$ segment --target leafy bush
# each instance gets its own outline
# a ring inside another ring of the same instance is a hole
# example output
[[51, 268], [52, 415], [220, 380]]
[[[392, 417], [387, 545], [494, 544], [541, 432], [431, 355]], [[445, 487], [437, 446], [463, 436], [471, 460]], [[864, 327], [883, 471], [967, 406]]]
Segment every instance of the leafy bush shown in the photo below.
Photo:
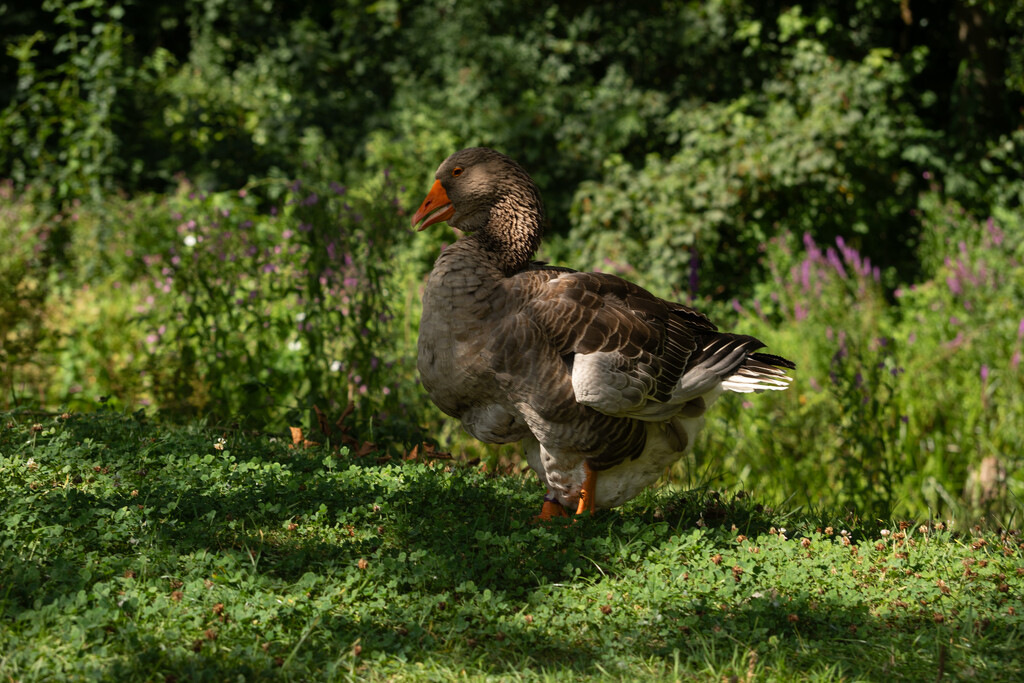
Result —
[[344, 412], [361, 433], [371, 436], [374, 421], [385, 420], [396, 443], [413, 439], [420, 411], [409, 404], [412, 378], [407, 341], [394, 331], [394, 301], [403, 299], [404, 286], [391, 259], [409, 229], [396, 199], [397, 186], [386, 174], [353, 189], [335, 182], [267, 180], [234, 192], [203, 193], [184, 181], [175, 195], [162, 201], [148, 196], [127, 202], [109, 201], [101, 213], [85, 207], [58, 218], [71, 227], [63, 267], [40, 271], [51, 278], [37, 283], [38, 270], [24, 270], [39, 260], [20, 258], [26, 253], [45, 252], [47, 241], [8, 231], [30, 229], [36, 219], [22, 197], [12, 202], [25, 216], [5, 215], [4, 230], [21, 247], [0, 271], [19, 295], [4, 298], [5, 366], [20, 368], [26, 385], [7, 398], [75, 408], [94, 407], [97, 397], [113, 395], [126, 407], [153, 406], [172, 420], [198, 415], [272, 429], [318, 422], [313, 405], [332, 421]]
[[879, 270], [842, 239], [833, 247], [821, 247], [807, 234], [799, 246], [792, 237], [773, 239], [763, 257], [771, 276], [746, 304], [735, 303], [735, 322], [726, 325], [761, 337], [772, 350], [797, 360], [796, 382], [789, 392], [718, 406], [697, 451], [744, 487], [790, 497], [812, 505], [841, 505], [862, 514], [882, 515], [891, 510], [975, 519], [986, 516], [998, 523], [1007, 523], [1018, 511], [1024, 410], [1019, 399], [1022, 379], [1019, 369], [1024, 338], [1024, 320], [1011, 302], [1020, 300], [1024, 283], [1020, 219], [1012, 212], [997, 211], [996, 216], [980, 222], [931, 191], [921, 196], [922, 220], [932, 245], [925, 253], [944, 254], [922, 281], [897, 290], [895, 304], [888, 303], [878, 282]]
[[[699, 257], [702, 292], [712, 292], [709, 282], [730, 292], [743, 291], [760, 276], [754, 271], [759, 245], [784, 229], [828, 241], [839, 235], [870, 234], [869, 255], [884, 265], [904, 265], [914, 233], [907, 219], [916, 199], [912, 161], [926, 153], [928, 134], [904, 102], [907, 76], [888, 50], [876, 49], [861, 61], [841, 61], [830, 55], [820, 37], [792, 37], [786, 50], [781, 72], [756, 91], [719, 103], [689, 102], [674, 110], [665, 120], [666, 136], [676, 149], [671, 156], [650, 155], [639, 169], [621, 157], [609, 157], [602, 181], [581, 183], [573, 205], [574, 239], [582, 245], [582, 261], [598, 267], [599, 255], [632, 265], [653, 283], [683, 289], [689, 281], [693, 259]], [[780, 32], [794, 34], [792, 13], [779, 17]]]
[[43, 339], [45, 321], [44, 308], [49, 286], [44, 250], [46, 226], [36, 222], [32, 207], [14, 201], [14, 185], [9, 181], [0, 184], [0, 238], [6, 246], [0, 253], [0, 379], [0, 407], [15, 401], [24, 390], [23, 384], [35, 385], [38, 375], [34, 365], [36, 350]]
[[115, 128], [119, 114], [118, 92], [130, 84], [135, 74], [134, 66], [125, 63], [124, 52], [131, 36], [126, 36], [121, 22], [124, 12], [122, 6], [99, 0], [68, 2], [64, 0], [44, 0], [42, 10], [52, 15], [51, 33], [40, 29], [7, 45], [7, 53], [18, 62], [17, 89], [9, 104], [0, 111], [0, 136], [8, 142], [0, 148], [0, 167], [22, 186], [35, 183], [39, 192], [59, 202], [82, 196], [96, 198], [113, 189], [113, 176], [124, 169], [125, 159], [120, 156]]
[[316, 405], [328, 414], [337, 414], [352, 401], [361, 425], [382, 412], [397, 421], [399, 368], [390, 330], [392, 321], [389, 255], [399, 237], [408, 230], [395, 201], [395, 184], [386, 176], [353, 192], [338, 183], [256, 183], [238, 192], [205, 194], [186, 187], [168, 207], [176, 220], [177, 243], [168, 250], [148, 256], [157, 298], [148, 316], [147, 369], [154, 375], [153, 386], [158, 403], [172, 414], [193, 412], [235, 418], [250, 424], [282, 426], [282, 420], [300, 421]]

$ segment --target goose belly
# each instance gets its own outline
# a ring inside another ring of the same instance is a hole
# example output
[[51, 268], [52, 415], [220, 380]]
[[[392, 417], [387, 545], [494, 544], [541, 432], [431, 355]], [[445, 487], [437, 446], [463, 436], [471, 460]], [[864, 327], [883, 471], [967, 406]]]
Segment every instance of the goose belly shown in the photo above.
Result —
[[[704, 417], [690, 418], [676, 417], [663, 422], [647, 423], [647, 436], [646, 447], [640, 456], [631, 460], [627, 459], [614, 467], [598, 471], [595, 495], [595, 509], [605, 509], [620, 506], [637, 496], [641, 491], [655, 483], [668, 467], [688, 452], [704, 423]], [[583, 458], [578, 455], [548, 452], [535, 438], [529, 437], [523, 443], [528, 463], [540, 479], [565, 507], [572, 509], [576, 507], [586, 474]]]

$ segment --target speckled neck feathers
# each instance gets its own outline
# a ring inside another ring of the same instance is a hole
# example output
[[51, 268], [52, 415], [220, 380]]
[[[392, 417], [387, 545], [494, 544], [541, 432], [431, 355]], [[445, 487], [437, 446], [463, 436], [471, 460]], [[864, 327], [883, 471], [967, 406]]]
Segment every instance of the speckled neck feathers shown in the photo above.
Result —
[[543, 231], [544, 211], [538, 188], [523, 168], [511, 158], [486, 148], [469, 148], [453, 154], [441, 164], [436, 174], [455, 207], [455, 214], [447, 222], [467, 233], [465, 240], [475, 247], [507, 276], [525, 269], [539, 246]]

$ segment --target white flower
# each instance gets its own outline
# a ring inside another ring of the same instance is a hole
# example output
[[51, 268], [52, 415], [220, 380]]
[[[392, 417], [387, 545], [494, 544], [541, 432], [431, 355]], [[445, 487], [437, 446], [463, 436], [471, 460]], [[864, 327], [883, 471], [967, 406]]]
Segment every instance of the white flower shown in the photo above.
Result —
[[342, 364], [340, 360], [333, 360], [330, 365], [329, 368], [331, 372], [338, 372], [342, 369]]
[[302, 350], [302, 344], [301, 340], [296, 340], [289, 342], [287, 349], [294, 352]]
[[196, 237], [192, 234], [184, 236], [184, 244], [188, 247], [192, 247], [196, 245], [197, 241]]

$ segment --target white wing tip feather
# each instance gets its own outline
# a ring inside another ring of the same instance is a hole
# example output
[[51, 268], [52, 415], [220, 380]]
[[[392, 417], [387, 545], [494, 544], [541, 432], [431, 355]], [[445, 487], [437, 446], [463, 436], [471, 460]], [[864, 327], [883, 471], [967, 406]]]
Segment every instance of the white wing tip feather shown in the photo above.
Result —
[[793, 379], [780, 370], [770, 373], [762, 371], [752, 375], [742, 371], [724, 379], [721, 386], [726, 390], [741, 393], [759, 392], [766, 390], [783, 390], [787, 388]]

